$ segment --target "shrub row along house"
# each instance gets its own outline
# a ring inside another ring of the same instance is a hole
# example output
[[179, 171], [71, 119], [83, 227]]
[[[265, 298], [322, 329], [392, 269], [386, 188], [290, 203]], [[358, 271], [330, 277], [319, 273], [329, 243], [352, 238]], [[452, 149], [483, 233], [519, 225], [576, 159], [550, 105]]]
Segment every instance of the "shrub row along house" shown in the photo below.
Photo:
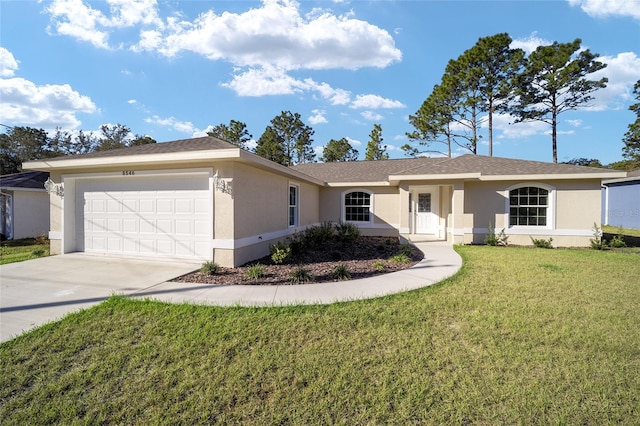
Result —
[[624, 177], [624, 172], [568, 165], [469, 155], [452, 158], [422, 158], [332, 163], [314, 163], [285, 167], [211, 136], [59, 158], [27, 162], [23, 168], [50, 172], [50, 235], [52, 253], [84, 252], [111, 255], [214, 261], [224, 266], [237, 266], [268, 254], [269, 245], [305, 227], [328, 221], [356, 223], [364, 235], [395, 236], [417, 234], [454, 243], [482, 243], [490, 228], [504, 229], [512, 244], [530, 244], [530, 237], [551, 238], [559, 246], [583, 246], [589, 244], [593, 223], [600, 221], [600, 191], [602, 180]]

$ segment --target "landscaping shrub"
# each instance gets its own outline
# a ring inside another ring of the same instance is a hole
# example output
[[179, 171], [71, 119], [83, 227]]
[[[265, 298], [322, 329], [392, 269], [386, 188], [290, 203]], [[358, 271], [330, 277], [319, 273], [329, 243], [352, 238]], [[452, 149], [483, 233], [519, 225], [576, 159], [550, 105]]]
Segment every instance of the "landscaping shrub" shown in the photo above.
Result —
[[200, 272], [206, 275], [213, 275], [217, 273], [219, 269], [219, 265], [216, 263], [212, 261], [208, 261], [203, 263], [200, 269]]
[[36, 257], [40, 257], [44, 256], [45, 252], [45, 250], [41, 248], [39, 248], [37, 249], [32, 251], [32, 256]]
[[606, 239], [603, 238], [602, 230], [598, 227], [596, 223], [594, 222], [593, 230], [594, 238], [590, 239], [591, 248], [595, 250], [606, 250], [608, 247]]
[[609, 246], [613, 248], [622, 248], [627, 247], [627, 245], [624, 240], [623, 235], [623, 229], [620, 225], [619, 229], [618, 227], [618, 231], [617, 235], [613, 236], [611, 240], [609, 242]]
[[386, 267], [385, 263], [379, 260], [374, 262], [373, 266], [376, 271], [383, 271], [387, 268]]
[[290, 258], [292, 251], [291, 247], [286, 245], [287, 244], [281, 241], [278, 241], [276, 244], [270, 245], [271, 260], [272, 260], [274, 264], [282, 264]]
[[359, 238], [360, 234], [360, 229], [356, 225], [349, 223], [339, 223], [335, 225], [335, 236], [342, 244], [347, 245], [352, 245]]
[[341, 280], [347, 280], [351, 278], [351, 275], [349, 271], [347, 266], [343, 264], [339, 264], [334, 270], [333, 275], [336, 279]]
[[292, 283], [302, 283], [314, 281], [309, 269], [302, 266], [298, 266], [291, 274], [290, 276]]
[[399, 253], [391, 257], [389, 260], [396, 263], [400, 263], [404, 264], [412, 262], [411, 261], [410, 257], [403, 253]]
[[489, 232], [486, 236], [484, 240], [484, 244], [491, 246], [508, 246], [508, 237], [505, 233], [504, 227], [498, 234], [496, 234], [492, 224], [490, 221], [489, 226]]
[[257, 280], [265, 276], [265, 266], [259, 263], [257, 263], [253, 265], [252, 265], [247, 269], [246, 274], [247, 278], [255, 280]]
[[411, 245], [409, 244], [401, 244], [399, 248], [399, 254], [402, 254], [410, 258], [411, 257], [413, 256], [413, 249]]
[[534, 246], [538, 248], [551, 249], [553, 248], [552, 241], [553, 240], [551, 237], [547, 240], [543, 239], [536, 239], [532, 237], [530, 237], [532, 242]]

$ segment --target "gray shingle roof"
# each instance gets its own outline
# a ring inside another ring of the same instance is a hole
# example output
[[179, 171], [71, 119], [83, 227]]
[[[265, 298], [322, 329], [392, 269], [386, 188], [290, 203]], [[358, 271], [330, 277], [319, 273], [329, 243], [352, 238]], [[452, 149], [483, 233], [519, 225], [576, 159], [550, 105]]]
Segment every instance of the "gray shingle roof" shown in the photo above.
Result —
[[46, 160], [49, 161], [66, 160], [80, 158], [96, 158], [134, 155], [155, 154], [196, 151], [222, 149], [232, 149], [238, 147], [230, 143], [214, 137], [207, 136], [196, 138], [186, 139], [152, 144], [148, 144], [118, 149], [103, 151], [99, 151], [83, 154], [68, 156], [57, 157]]
[[5, 188], [17, 188], [40, 189], [44, 189], [44, 183], [49, 176], [49, 172], [32, 171], [12, 174], [0, 176], [0, 187]]
[[422, 166], [435, 165], [447, 159], [439, 158], [424, 158], [399, 159], [367, 161], [336, 162], [326, 163], [308, 163], [292, 166], [292, 169], [308, 175], [326, 182], [382, 182], [388, 180], [389, 175], [397, 174], [407, 169]]
[[329, 183], [345, 182], [377, 182], [388, 181], [389, 176], [442, 175], [477, 173], [486, 176], [513, 175], [546, 175], [569, 174], [593, 174], [595, 178], [600, 173], [612, 172], [611, 170], [580, 166], [503, 158], [468, 154], [453, 158], [420, 158], [374, 161], [341, 162], [337, 163], [312, 163], [293, 166], [293, 169]]

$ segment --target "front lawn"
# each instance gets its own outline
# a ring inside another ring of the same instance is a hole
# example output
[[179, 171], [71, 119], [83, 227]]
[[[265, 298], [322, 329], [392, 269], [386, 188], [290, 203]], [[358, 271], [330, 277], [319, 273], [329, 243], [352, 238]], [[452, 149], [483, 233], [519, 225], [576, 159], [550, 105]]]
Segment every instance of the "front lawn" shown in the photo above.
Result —
[[189, 424], [588, 424], [636, 424], [640, 414], [640, 255], [620, 252], [467, 246], [456, 248], [465, 260], [461, 273], [436, 286], [384, 298], [323, 306], [266, 308], [225, 308], [168, 304], [117, 297], [0, 345], [0, 415], [4, 425], [44, 423]]
[[30, 238], [15, 240], [3, 241], [0, 245], [0, 264], [4, 264], [18, 262], [35, 258], [49, 255], [49, 242], [47, 238]]

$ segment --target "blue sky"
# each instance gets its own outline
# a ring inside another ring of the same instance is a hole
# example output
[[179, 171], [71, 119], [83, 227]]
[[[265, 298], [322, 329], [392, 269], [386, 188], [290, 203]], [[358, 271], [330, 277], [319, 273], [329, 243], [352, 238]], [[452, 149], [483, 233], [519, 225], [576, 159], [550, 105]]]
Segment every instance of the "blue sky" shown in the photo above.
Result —
[[[560, 115], [558, 143], [559, 162], [578, 157], [598, 158], [605, 164], [622, 159], [622, 137], [635, 117], [627, 108], [634, 102], [631, 90], [640, 76], [640, 0], [456, 1], [214, 1], [108, 0], [0, 1], [0, 124], [91, 131], [103, 124], [125, 123], [136, 134], [149, 135], [161, 142], [203, 135], [209, 127], [235, 119], [244, 122], [257, 140], [271, 120], [283, 111], [297, 112], [314, 131], [314, 145], [319, 153], [329, 140], [346, 137], [363, 157], [372, 127], [378, 122], [392, 159], [405, 157], [399, 147], [408, 142], [404, 133], [414, 130], [408, 121], [441, 78], [447, 63], [475, 44], [478, 38], [506, 31], [527, 53], [539, 45], [582, 39], [583, 47], [601, 55], [600, 60], [609, 65], [595, 77], [608, 76], [608, 87], [596, 93], [590, 107]], [[542, 123], [509, 124], [509, 116], [495, 118], [494, 156], [552, 161], [550, 128]], [[488, 154], [488, 146], [481, 144], [478, 154]]]

